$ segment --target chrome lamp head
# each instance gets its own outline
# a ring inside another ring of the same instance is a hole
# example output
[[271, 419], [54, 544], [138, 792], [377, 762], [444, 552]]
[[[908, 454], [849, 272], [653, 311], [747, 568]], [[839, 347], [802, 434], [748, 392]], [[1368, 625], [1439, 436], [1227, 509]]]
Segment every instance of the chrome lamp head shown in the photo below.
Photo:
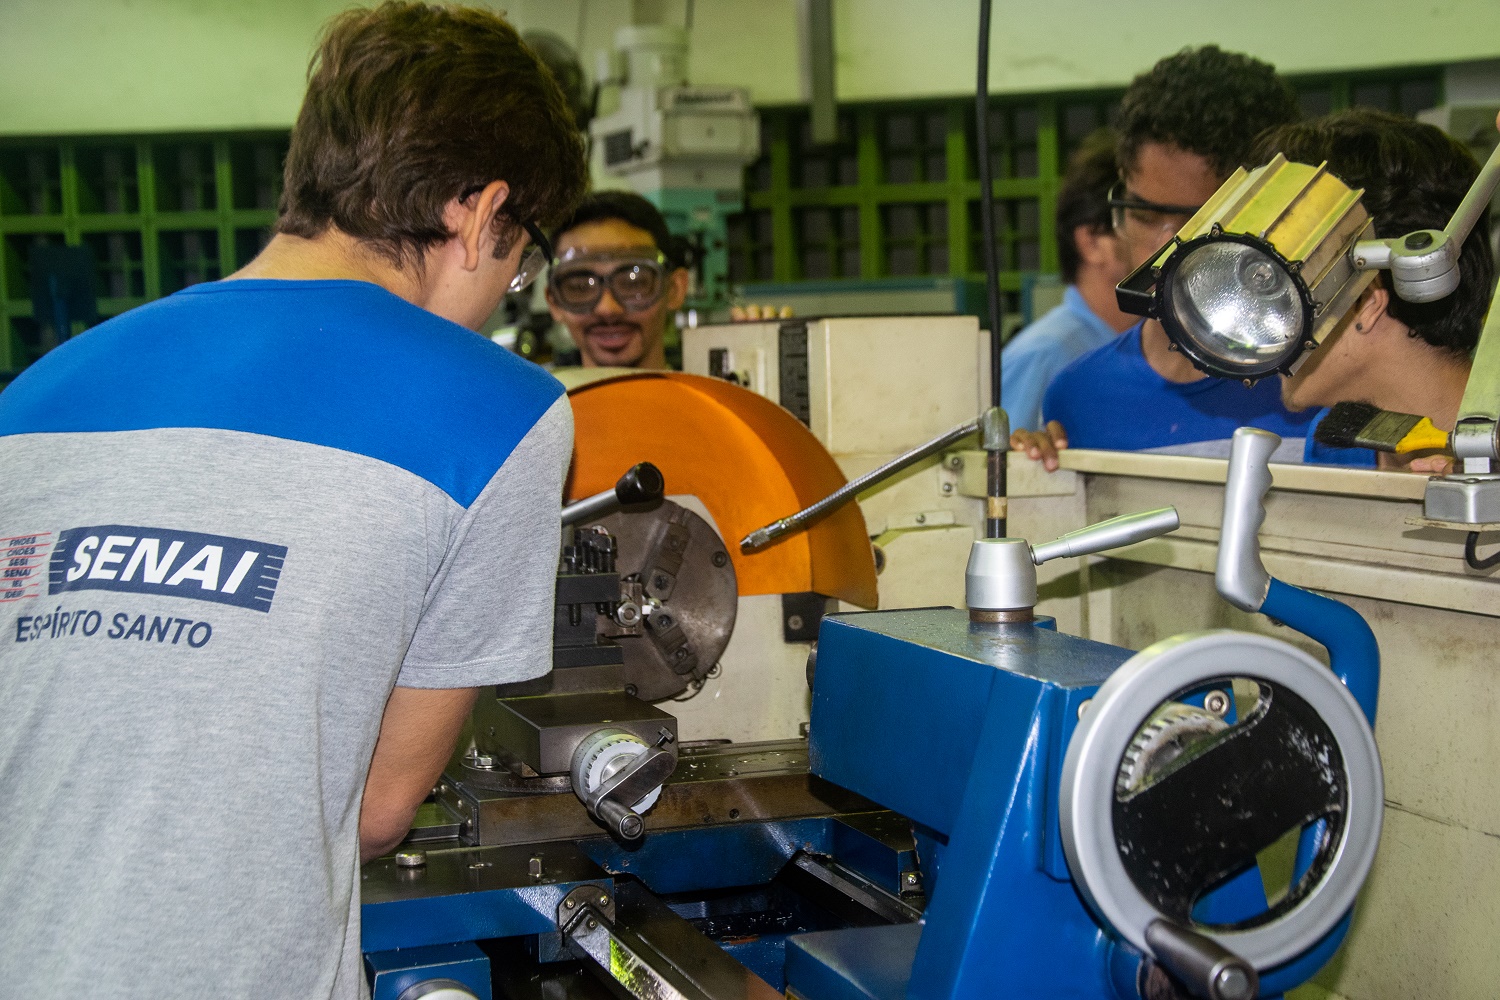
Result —
[[1116, 297], [1122, 310], [1160, 320], [1173, 345], [1205, 373], [1251, 383], [1273, 373], [1293, 374], [1305, 355], [1325, 337], [1372, 280], [1374, 272], [1356, 263], [1354, 249], [1373, 238], [1373, 225], [1361, 201], [1362, 190], [1351, 189], [1321, 166], [1292, 163], [1281, 156], [1252, 171], [1238, 170], [1162, 249], [1119, 284]]

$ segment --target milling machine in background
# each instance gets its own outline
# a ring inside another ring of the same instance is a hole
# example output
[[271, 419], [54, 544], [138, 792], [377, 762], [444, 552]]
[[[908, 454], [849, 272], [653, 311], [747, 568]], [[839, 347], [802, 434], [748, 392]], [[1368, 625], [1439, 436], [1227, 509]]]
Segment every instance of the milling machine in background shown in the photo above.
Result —
[[688, 33], [674, 26], [625, 26], [616, 33], [616, 50], [600, 77], [602, 113], [590, 123], [593, 175], [613, 177], [660, 208], [672, 233], [690, 246], [693, 277], [686, 308], [707, 309], [728, 304], [727, 217], [743, 209], [743, 168], [760, 155], [760, 124], [747, 89], [687, 84]]

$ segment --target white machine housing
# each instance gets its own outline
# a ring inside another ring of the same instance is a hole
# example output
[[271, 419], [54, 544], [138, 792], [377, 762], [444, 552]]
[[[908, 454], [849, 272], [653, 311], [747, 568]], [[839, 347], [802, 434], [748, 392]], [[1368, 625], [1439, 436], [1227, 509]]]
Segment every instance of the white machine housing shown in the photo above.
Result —
[[[701, 326], [683, 332], [683, 367], [689, 373], [724, 378], [775, 401], [805, 422], [850, 479], [978, 415], [988, 402], [988, 339], [974, 316], [928, 315], [794, 319]], [[983, 534], [984, 461], [976, 442], [967, 449], [935, 456], [858, 497], [878, 555], [880, 608], [964, 605], [963, 571], [972, 542]]]
[[659, 25], [622, 27], [616, 34], [616, 72], [613, 82], [619, 84], [617, 107], [589, 124], [598, 169], [625, 179], [633, 189], [643, 192], [675, 188], [709, 188], [739, 191], [743, 183], [742, 168], [760, 154], [760, 123], [745, 88], [687, 85], [687, 33], [679, 28]]

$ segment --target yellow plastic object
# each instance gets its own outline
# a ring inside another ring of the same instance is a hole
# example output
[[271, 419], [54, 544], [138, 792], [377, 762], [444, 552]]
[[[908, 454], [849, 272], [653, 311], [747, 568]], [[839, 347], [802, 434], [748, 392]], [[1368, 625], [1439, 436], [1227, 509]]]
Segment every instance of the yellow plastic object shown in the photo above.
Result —
[[569, 390], [575, 421], [575, 451], [566, 493], [570, 502], [612, 488], [620, 475], [637, 462], [650, 461], [663, 472], [668, 495], [695, 495], [707, 506], [724, 538], [743, 595], [816, 592], [868, 608], [878, 605], [873, 552], [861, 510], [852, 502], [811, 526], [751, 555], [740, 553], [738, 541], [751, 531], [790, 514], [831, 493], [847, 481], [833, 459], [804, 425], [782, 408], [755, 393], [722, 380], [673, 372], [633, 373], [592, 382]]
[[1449, 448], [1449, 434], [1437, 428], [1429, 418], [1424, 417], [1408, 432], [1401, 439], [1394, 450], [1399, 454], [1403, 454], [1425, 450], [1440, 450]]

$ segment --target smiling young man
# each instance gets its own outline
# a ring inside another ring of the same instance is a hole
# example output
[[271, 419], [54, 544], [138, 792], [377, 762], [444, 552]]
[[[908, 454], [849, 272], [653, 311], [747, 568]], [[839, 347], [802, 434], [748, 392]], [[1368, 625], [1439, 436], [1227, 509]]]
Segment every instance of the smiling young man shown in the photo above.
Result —
[[102, 324], [47, 354], [0, 394], [0, 547], [26, 574], [8, 577], [0, 616], [0, 800], [11, 806], [0, 874], [0, 976], [9, 995], [358, 998], [365, 992], [360, 943], [359, 864], [397, 845], [448, 758], [479, 687], [534, 677], [549, 669], [559, 501], [571, 444], [571, 411], [555, 379], [474, 333], [509, 288], [522, 288], [545, 264], [540, 228], [566, 216], [587, 182], [581, 143], [558, 87], [508, 24], [488, 11], [409, 3], [341, 13], [323, 35], [292, 137], [275, 237], [233, 280], [196, 286]]
[[663, 341], [667, 325], [686, 298], [689, 273], [671, 258], [672, 239], [662, 213], [642, 196], [626, 191], [604, 191], [589, 196], [553, 235], [557, 256], [548, 281], [547, 300], [554, 320], [567, 327], [584, 367], [668, 368]]
[[[1119, 181], [1111, 196], [1114, 228], [1128, 273], [1152, 257], [1243, 162], [1257, 133], [1300, 118], [1295, 96], [1269, 64], [1206, 45], [1170, 56], [1133, 81], [1122, 100], [1119, 125]], [[1240, 424], [1260, 427], [1288, 437], [1304, 438], [1309, 417], [1290, 414], [1281, 403], [1274, 380], [1264, 380], [1251, 390], [1236, 382], [1206, 377], [1183, 356], [1170, 350], [1168, 337], [1159, 322], [1148, 319], [1074, 362], [1054, 379], [1042, 403], [1047, 426], [1042, 432], [1018, 431], [1011, 445], [1043, 461], [1049, 469], [1057, 467], [1056, 449], [1067, 446], [1127, 450], [1141, 450], [1227, 439]]]

